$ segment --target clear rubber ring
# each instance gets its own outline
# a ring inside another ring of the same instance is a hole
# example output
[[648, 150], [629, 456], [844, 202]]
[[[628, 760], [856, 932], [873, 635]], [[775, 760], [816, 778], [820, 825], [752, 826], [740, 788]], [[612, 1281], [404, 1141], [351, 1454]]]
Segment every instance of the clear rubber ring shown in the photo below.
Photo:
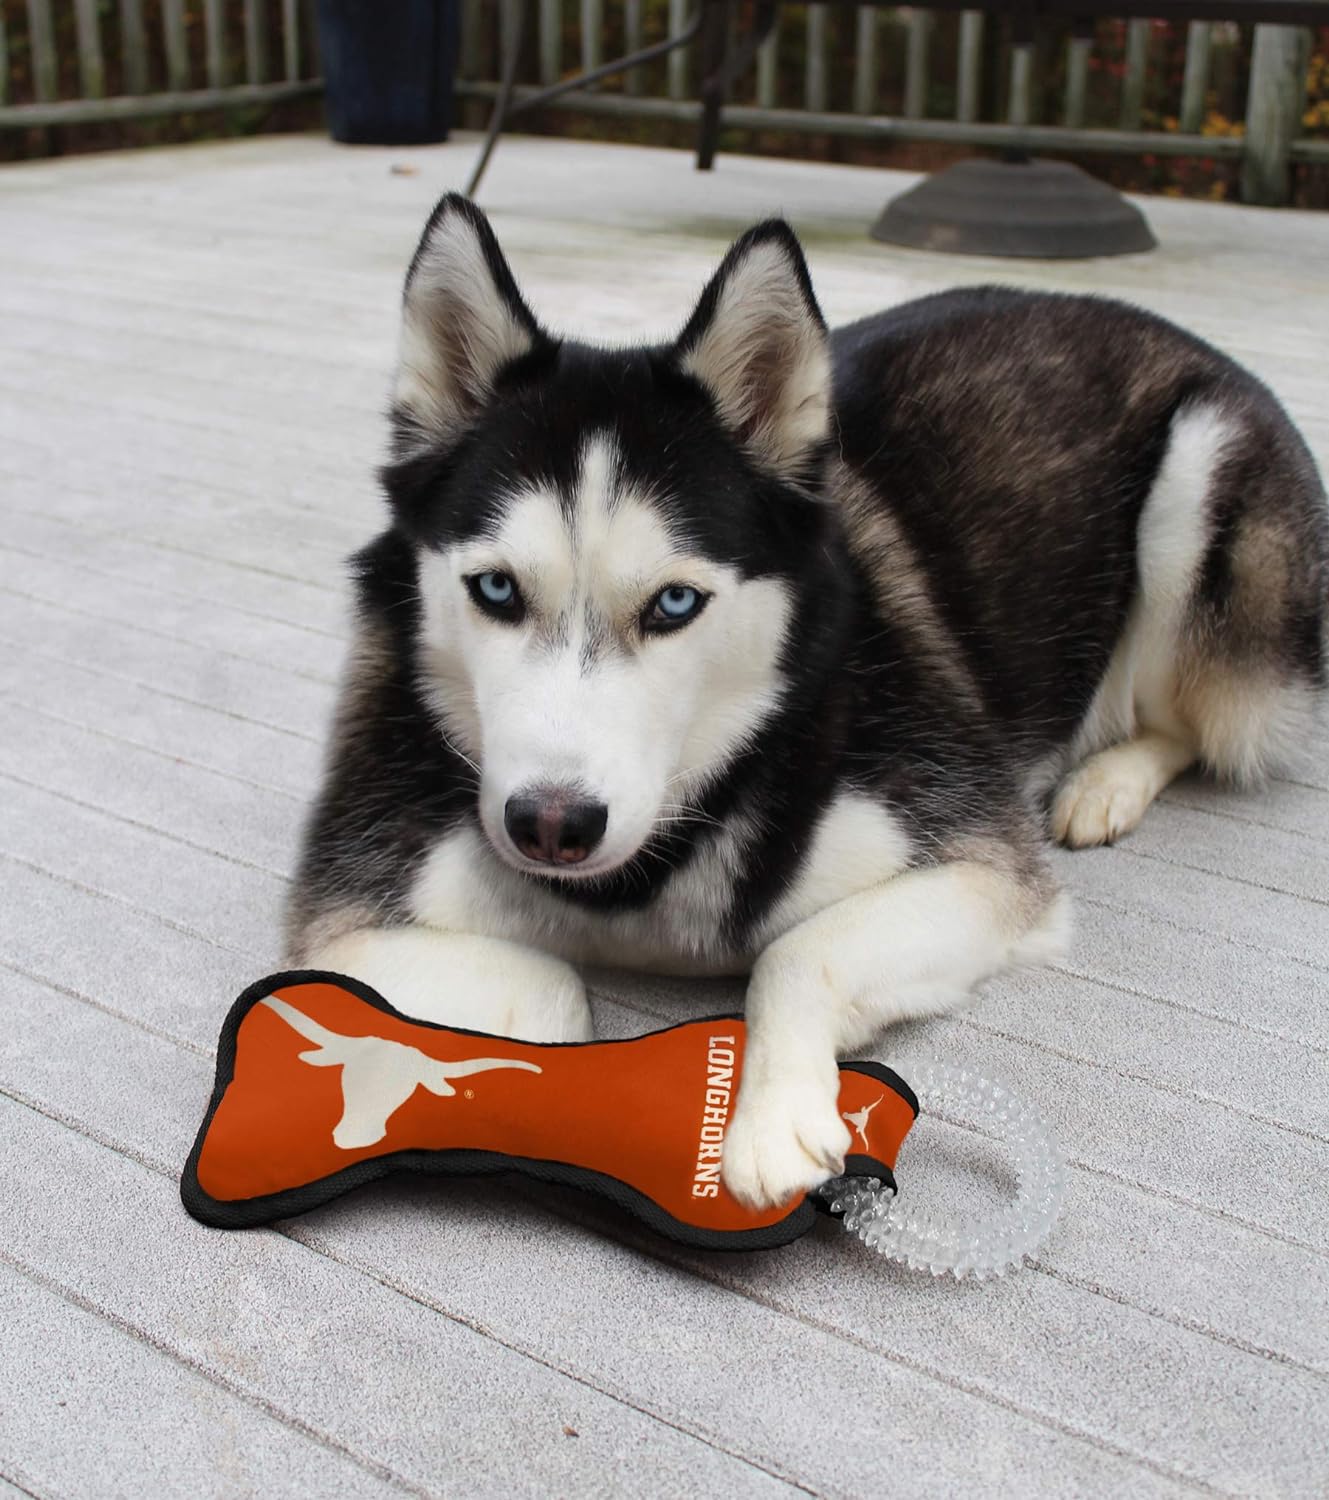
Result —
[[930, 1060], [910, 1069], [910, 1080], [920, 1102], [920, 1113], [974, 1130], [1008, 1149], [1018, 1187], [1012, 1202], [987, 1215], [966, 1219], [917, 1205], [907, 1193], [891, 1193], [875, 1178], [839, 1177], [818, 1190], [833, 1212], [842, 1215], [844, 1227], [881, 1255], [913, 1268], [958, 1278], [999, 1276], [1019, 1265], [1045, 1241], [1060, 1211], [1066, 1184], [1066, 1168], [1044, 1118], [1004, 1086], [966, 1069]]

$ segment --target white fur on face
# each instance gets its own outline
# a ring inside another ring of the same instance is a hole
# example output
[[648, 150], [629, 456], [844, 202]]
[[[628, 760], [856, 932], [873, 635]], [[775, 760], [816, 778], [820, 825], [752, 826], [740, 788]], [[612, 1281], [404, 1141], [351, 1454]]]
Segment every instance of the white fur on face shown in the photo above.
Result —
[[[574, 504], [565, 508], [554, 493], [532, 489], [513, 498], [496, 533], [421, 557], [423, 689], [447, 736], [480, 769], [480, 817], [493, 848], [517, 868], [531, 868], [511, 845], [503, 824], [508, 798], [538, 787], [567, 786], [609, 808], [606, 835], [587, 861], [555, 872], [572, 879], [606, 873], [631, 858], [657, 827], [686, 814], [686, 804], [755, 732], [780, 697], [777, 660], [789, 619], [788, 591], [775, 579], [742, 580], [737, 570], [696, 555], [670, 533], [657, 509], [621, 480], [612, 443], [602, 436], [585, 448]], [[664, 587], [684, 584], [712, 596], [700, 615], [682, 629], [660, 635], [641, 634], [641, 611]], [[514, 624], [488, 617], [471, 601], [464, 579], [491, 569], [513, 577], [526, 604], [525, 618]]]

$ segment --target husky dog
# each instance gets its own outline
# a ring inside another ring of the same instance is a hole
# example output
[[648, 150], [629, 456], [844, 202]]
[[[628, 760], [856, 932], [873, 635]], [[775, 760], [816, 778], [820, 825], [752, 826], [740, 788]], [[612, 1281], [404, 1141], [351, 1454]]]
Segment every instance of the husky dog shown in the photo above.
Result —
[[744, 1202], [774, 1205], [840, 1171], [851, 1133], [837, 1110], [837, 1052], [867, 1045], [889, 1022], [954, 1008], [986, 975], [1060, 950], [1068, 923], [1045, 858], [1047, 834], [1075, 847], [1107, 843], [1133, 829], [1161, 788], [1194, 762], [1235, 782], [1255, 782], [1293, 748], [1325, 683], [1329, 538], [1324, 493], [1307, 449], [1270, 392], [1231, 360], [1153, 315], [1105, 300], [982, 288], [931, 296], [828, 334], [796, 238], [784, 222], [762, 223], [736, 241], [673, 344], [605, 350], [551, 335], [526, 306], [486, 219], [465, 199], [449, 195], [432, 214], [407, 275], [386, 484], [391, 523], [356, 559], [360, 614], [321, 795], [309, 825], [288, 923], [291, 960], [356, 975], [410, 1015], [536, 1040], [583, 1040], [591, 1027], [578, 962], [602, 962], [686, 974], [749, 973], [747, 1059], [722, 1158], [725, 1184]]

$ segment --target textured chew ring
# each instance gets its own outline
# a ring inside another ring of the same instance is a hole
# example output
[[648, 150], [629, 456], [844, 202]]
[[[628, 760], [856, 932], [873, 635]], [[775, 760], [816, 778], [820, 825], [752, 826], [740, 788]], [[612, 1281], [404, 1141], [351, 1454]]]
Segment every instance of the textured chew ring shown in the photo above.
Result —
[[919, 1066], [914, 1076], [925, 1113], [996, 1140], [1009, 1151], [1017, 1184], [1016, 1196], [1002, 1208], [979, 1218], [965, 1219], [917, 1203], [911, 1195], [888, 1190], [868, 1174], [842, 1177], [818, 1190], [832, 1213], [842, 1213], [844, 1226], [885, 1257], [939, 1275], [986, 1277], [1003, 1275], [1033, 1253], [1048, 1235], [1060, 1210], [1066, 1182], [1065, 1166], [1044, 1119], [1028, 1104], [1001, 1085], [962, 1068], [932, 1060]]

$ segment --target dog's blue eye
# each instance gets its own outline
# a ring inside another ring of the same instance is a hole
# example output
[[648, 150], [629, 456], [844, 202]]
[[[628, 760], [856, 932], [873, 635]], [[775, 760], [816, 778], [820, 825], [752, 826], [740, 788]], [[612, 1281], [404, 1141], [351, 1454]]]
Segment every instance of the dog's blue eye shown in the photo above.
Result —
[[520, 598], [514, 580], [506, 573], [495, 570], [474, 575], [466, 580], [467, 586], [476, 604], [488, 612], [510, 620], [520, 614]]
[[646, 624], [659, 628], [680, 625], [695, 617], [705, 604], [707, 597], [693, 587], [682, 585], [675, 585], [662, 590], [653, 600], [646, 613]]
[[698, 602], [697, 592], [689, 587], [670, 587], [659, 596], [659, 607], [665, 615], [671, 618], [681, 618], [693, 612]]
[[511, 602], [515, 594], [515, 589], [511, 579], [501, 572], [491, 572], [479, 575], [478, 584], [480, 591], [488, 602], [502, 606]]

